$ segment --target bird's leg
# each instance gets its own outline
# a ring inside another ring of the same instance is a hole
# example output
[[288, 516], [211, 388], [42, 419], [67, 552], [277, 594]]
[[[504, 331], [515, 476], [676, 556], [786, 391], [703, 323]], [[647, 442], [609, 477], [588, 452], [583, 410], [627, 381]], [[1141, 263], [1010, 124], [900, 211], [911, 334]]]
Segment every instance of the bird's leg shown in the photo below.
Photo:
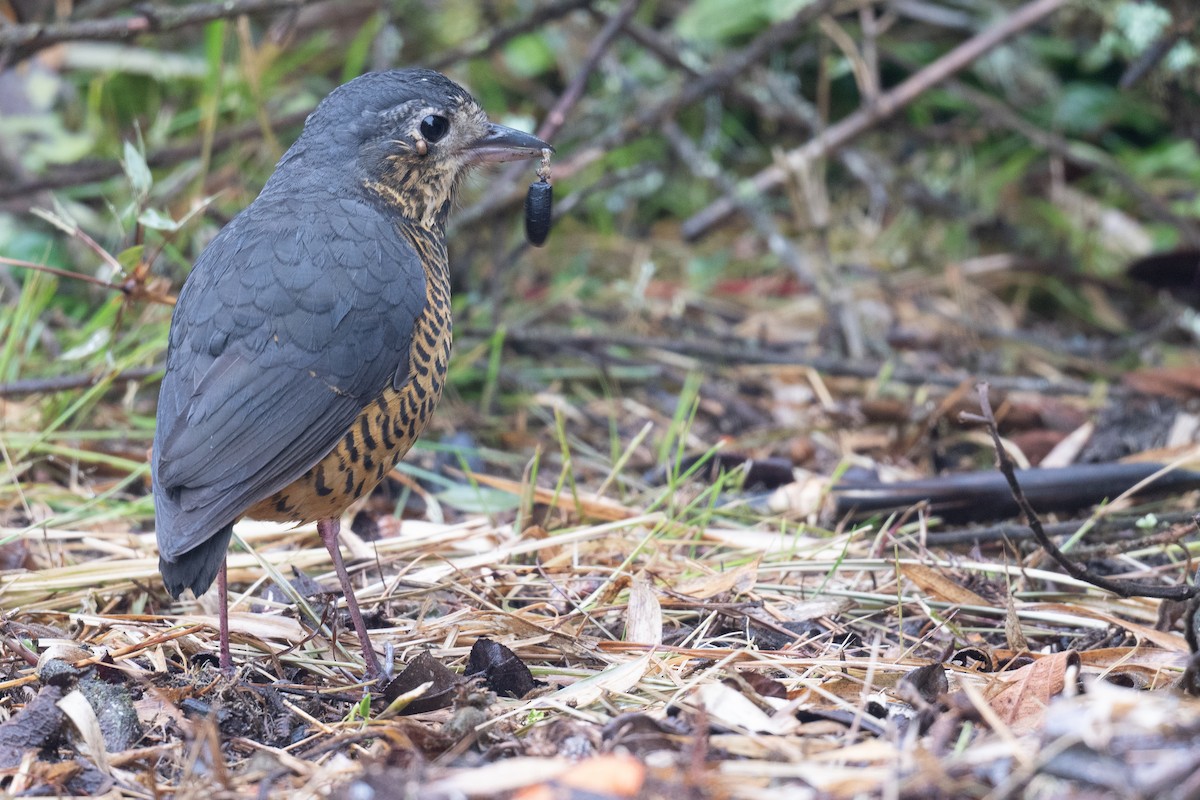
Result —
[[383, 673], [370, 641], [365, 624], [356, 599], [353, 586], [345, 567], [340, 551], [338, 538], [340, 529], [340, 521], [336, 518], [319, 520], [317, 524], [318, 532], [331, 557], [346, 600], [347, 610], [350, 615], [362, 648], [368, 677], [373, 678], [382, 677]]
[[228, 676], [233, 673], [233, 666], [230, 649], [230, 637], [228, 609], [227, 563], [224, 558], [217, 575], [217, 584], [219, 599], [218, 613], [219, 623], [219, 664], [221, 671]]

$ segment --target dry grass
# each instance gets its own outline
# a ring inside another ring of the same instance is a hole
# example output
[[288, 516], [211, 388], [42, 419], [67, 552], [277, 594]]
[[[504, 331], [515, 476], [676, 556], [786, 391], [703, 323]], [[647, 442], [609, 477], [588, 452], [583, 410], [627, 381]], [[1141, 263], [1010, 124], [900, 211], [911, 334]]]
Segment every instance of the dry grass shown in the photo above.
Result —
[[[605, 779], [632, 779], [643, 797], [667, 793], [754, 798], [786, 791], [815, 796], [974, 796], [982, 791], [1056, 793], [1068, 754], [1137, 751], [1167, 775], [1175, 738], [1200, 722], [1200, 705], [1171, 693], [1189, 657], [1180, 633], [1155, 629], [1158, 603], [1108, 597], [1049, 570], [923, 548], [919, 524], [909, 530], [867, 525], [838, 532], [773, 520], [734, 523], [717, 502], [699, 514], [684, 513], [687, 482], [637, 504], [540, 490], [531, 499], [556, 506], [562, 521], [550, 530], [475, 515], [450, 524], [405, 519], [397, 535], [367, 543], [347, 531], [344, 546], [358, 565], [359, 602], [387, 621], [373, 631], [374, 645], [394, 652], [397, 669], [421, 651], [457, 670], [482, 636], [507, 644], [545, 686], [522, 699], [488, 697], [480, 723], [466, 732], [453, 728], [459, 705], [406, 718], [352, 710], [364, 691], [352, 635], [335, 647], [324, 610], [307, 619], [293, 603], [261, 599], [272, 577], [300, 570], [327, 587], [334, 584], [327, 555], [312, 529], [243, 522], [236, 530], [244, 551], [230, 555], [234, 656], [241, 668], [231, 686], [195, 660], [215, 650], [213, 596], [166, 607], [157, 582], [153, 535], [125, 530], [5, 529], [27, 543], [29, 569], [7, 572], [0, 587], [11, 644], [21, 638], [43, 654], [71, 644], [68, 658], [104, 662], [133, 693], [143, 734], [132, 748], [105, 756], [114, 796], [193, 795], [201, 784], [235, 796], [258, 791], [318, 796], [367, 772], [367, 782], [419, 776], [419, 796], [490, 796], [549, 781], [570, 782], [574, 761], [611, 749], [637, 754], [651, 770], [637, 778], [629, 761], [606, 762]], [[250, 685], [271, 686], [278, 705], [252, 724], [237, 712]], [[39, 683], [25, 667], [3, 685], [14, 711]], [[948, 683], [939, 691], [905, 683], [914, 669], [941, 663]], [[275, 742], [262, 726], [288, 716], [297, 741]], [[613, 733], [641, 713], [664, 731]], [[18, 771], [13, 788], [38, 782]], [[203, 702], [207, 717], [186, 706], [186, 699]], [[1128, 556], [1129, 572], [1152, 570]]]

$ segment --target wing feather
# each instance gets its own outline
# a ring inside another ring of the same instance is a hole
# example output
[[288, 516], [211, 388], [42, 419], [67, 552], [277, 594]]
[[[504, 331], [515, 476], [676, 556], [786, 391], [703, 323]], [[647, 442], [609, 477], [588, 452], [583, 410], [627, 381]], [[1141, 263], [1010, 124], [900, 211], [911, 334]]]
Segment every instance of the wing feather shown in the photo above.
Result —
[[161, 388], [154, 448], [153, 473], [160, 552], [170, 562], [217, 535], [253, 504], [290, 484], [328, 453], [346, 433], [356, 416], [407, 368], [414, 324], [425, 304], [425, 273], [416, 253], [400, 233], [395, 222], [367, 200], [328, 197], [298, 199], [265, 193], [222, 231], [201, 255], [179, 298], [172, 324], [166, 371]]

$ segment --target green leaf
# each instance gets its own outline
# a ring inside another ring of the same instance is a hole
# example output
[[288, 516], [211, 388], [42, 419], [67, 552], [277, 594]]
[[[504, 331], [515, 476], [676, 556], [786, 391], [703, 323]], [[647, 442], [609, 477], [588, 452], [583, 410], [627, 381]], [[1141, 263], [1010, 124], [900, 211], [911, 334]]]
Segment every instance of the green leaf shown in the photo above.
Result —
[[527, 78], [531, 78], [551, 71], [555, 64], [554, 54], [541, 34], [529, 34], [516, 37], [504, 48], [504, 61], [514, 74]]
[[373, 42], [386, 21], [386, 16], [382, 12], [373, 15], [365, 22], [346, 49], [344, 59], [342, 71], [342, 82], [346, 82], [359, 75], [363, 72]]
[[449, 506], [464, 512], [487, 514], [513, 510], [519, 507], [521, 498], [510, 493], [484, 487], [459, 484], [436, 494], [437, 499]]
[[125, 140], [124, 145], [124, 153], [122, 161], [124, 170], [136, 195], [143, 197], [147, 196], [152, 186], [153, 178], [144, 156], [132, 142]]
[[147, 228], [164, 231], [171, 232], [177, 231], [182, 223], [153, 208], [147, 208], [138, 216], [138, 223]]
[[79, 361], [100, 351], [108, 345], [111, 340], [111, 329], [104, 328], [96, 330], [82, 343], [65, 351], [58, 357], [58, 361]]
[[789, 3], [772, 0], [698, 0], [688, 5], [676, 20], [676, 32], [684, 39], [707, 42], [722, 42], [759, 31], [773, 20], [780, 19], [791, 15], [783, 13], [782, 5], [802, 7], [812, 0], [795, 0]]
[[122, 251], [115, 256], [124, 271], [128, 272], [133, 270], [140, 262], [144, 249], [144, 245], [134, 245]]

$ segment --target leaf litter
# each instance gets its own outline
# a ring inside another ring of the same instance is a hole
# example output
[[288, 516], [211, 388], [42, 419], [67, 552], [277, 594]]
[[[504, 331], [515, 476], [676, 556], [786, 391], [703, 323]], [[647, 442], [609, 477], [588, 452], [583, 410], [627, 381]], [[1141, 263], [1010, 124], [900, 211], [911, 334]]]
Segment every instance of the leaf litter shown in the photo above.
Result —
[[[1038, 551], [984, 539], [967, 548], [933, 549], [921, 543], [934, 521], [920, 512], [841, 527], [810, 514], [804, 519], [753, 511], [754, 494], [731, 479], [744, 464], [722, 472], [669, 476], [661, 487], [630, 478], [610, 497], [587, 490], [595, 478], [571, 487], [479, 472], [469, 479], [521, 498], [515, 513], [399, 520], [399, 534], [369, 541], [347, 535], [374, 643], [390, 655], [397, 677], [384, 687], [366, 687], [333, 585], [328, 558], [312, 528], [240, 522], [236, 532], [247, 550], [230, 553], [232, 645], [238, 673], [229, 681], [216, 670], [213, 597], [171, 605], [157, 582], [153, 535], [110, 524], [4, 529], [22, 537], [24, 567], [2, 575], [8, 679], [1, 686], [9, 718], [0, 725], [0, 758], [13, 794], [47, 786], [67, 793], [138, 797], [154, 793], [357, 797], [667, 797], [764, 797], [782, 790], [810, 797], [915, 796], [955, 797], [1072, 786], [1186, 797], [1200, 724], [1200, 703], [1178, 692], [1192, 652], [1178, 625], [1165, 625], [1158, 601], [1109, 596], [1040, 563]], [[1131, 543], [1117, 557], [1124, 572], [1183, 576], [1185, 568]], [[109, 687], [110, 695], [83, 692], [85, 684]]]
[[[327, 555], [313, 528], [240, 522], [229, 558], [234, 678], [217, 671], [214, 595], [173, 604], [160, 586], [145, 475], [146, 417], [156, 385], [145, 369], [156, 353], [128, 350], [80, 389], [41, 388], [3, 404], [2, 663], [0, 703], [0, 785], [11, 794], [409, 798], [644, 798], [1132, 796], [1193, 798], [1200, 790], [1200, 712], [1195, 601], [1115, 596], [1063, 571], [1035, 544], [1023, 523], [982, 514], [994, 501], [956, 477], [991, 470], [991, 443], [960, 415], [980, 411], [973, 385], [986, 375], [1003, 444], [1022, 467], [1151, 461], [1176, 477], [1196, 467], [1195, 364], [1119, 371], [1120, 336], [1108, 341], [1108, 361], [1077, 356], [1070, 327], [1018, 328], [1031, 309], [998, 299], [1028, 285], [1009, 258], [950, 263], [936, 281], [925, 268], [849, 276], [845, 288], [862, 325], [893, 349], [886, 359], [846, 358], [819, 300], [779, 274], [721, 281], [705, 293], [660, 274], [643, 273], [635, 303], [628, 288], [583, 305], [565, 292], [513, 316], [539, 322], [502, 331], [465, 325], [447, 397], [425, 445], [380, 493], [353, 508], [342, 536], [376, 646], [393, 669], [383, 686], [366, 685]], [[1195, 484], [1173, 482], [1156, 497], [1097, 490], [1096, 472], [1076, 471], [1050, 489], [1056, 506], [1037, 509], [1067, 555], [1099, 573], [1178, 587], [1193, 575]], [[967, 515], [955, 520], [929, 496], [859, 514], [836, 496], [936, 477]], [[630, 253], [619, 241], [579, 235], [571, 244], [606, 263], [671, 262], [669, 243]], [[553, 236], [518, 282], [552, 284], [557, 242], [578, 231]], [[1138, 327], [1116, 298], [1093, 297], [1112, 329]], [[503, 367], [485, 376], [478, 404], [466, 392], [493, 352]], [[487, 445], [440, 446], [465, 428]], [[1159, 468], [1121, 463], [1123, 477], [1157, 475]], [[65, 424], [87, 408], [95, 431]], [[151, 309], [133, 321], [146, 327], [166, 319]], [[723, 246], [754, 248], [736, 235]]]

